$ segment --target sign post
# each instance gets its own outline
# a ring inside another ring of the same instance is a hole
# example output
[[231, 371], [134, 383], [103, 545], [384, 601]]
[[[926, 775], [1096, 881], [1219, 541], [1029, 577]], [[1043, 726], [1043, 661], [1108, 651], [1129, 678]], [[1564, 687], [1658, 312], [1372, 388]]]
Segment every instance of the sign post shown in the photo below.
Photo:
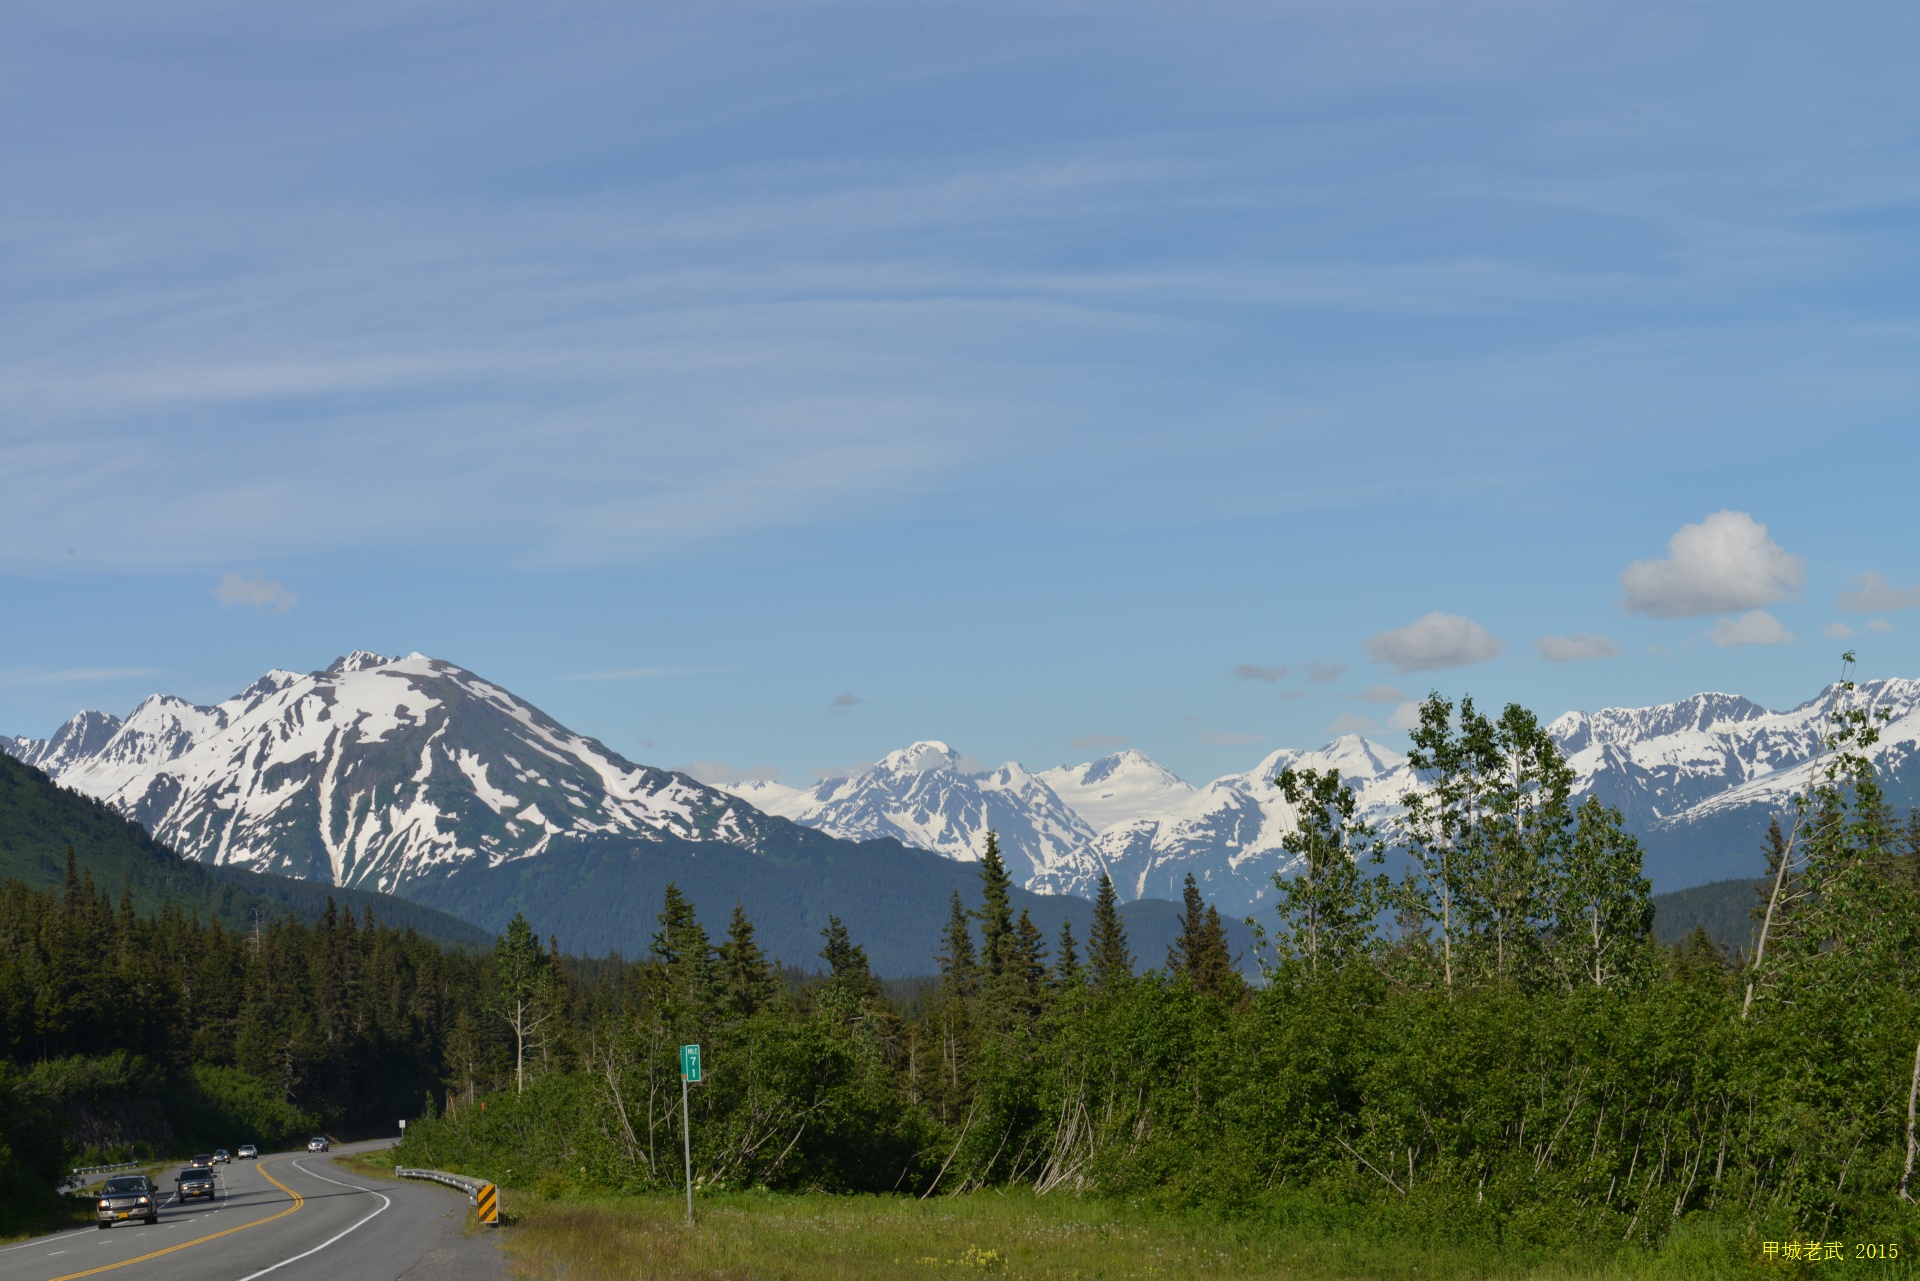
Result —
[[699, 1083], [702, 1078], [702, 1068], [699, 1044], [680, 1046], [681, 1071], [683, 1090], [683, 1144], [685, 1156], [685, 1182], [687, 1202], [687, 1215], [689, 1227], [693, 1226], [693, 1197], [691, 1175], [690, 1134], [688, 1092], [690, 1083]]

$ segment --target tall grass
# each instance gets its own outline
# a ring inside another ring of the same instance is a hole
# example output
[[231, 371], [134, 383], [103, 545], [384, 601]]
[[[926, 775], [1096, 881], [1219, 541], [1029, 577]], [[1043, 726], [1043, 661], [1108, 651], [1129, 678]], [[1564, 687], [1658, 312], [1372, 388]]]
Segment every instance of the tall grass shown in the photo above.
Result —
[[1534, 1252], [1509, 1242], [1437, 1241], [1368, 1224], [1304, 1226], [1270, 1218], [1231, 1221], [1109, 1202], [988, 1192], [920, 1201], [906, 1197], [742, 1193], [701, 1200], [696, 1229], [686, 1228], [684, 1201], [669, 1196], [540, 1199], [528, 1193], [507, 1198], [514, 1224], [504, 1240], [519, 1276], [537, 1281], [700, 1278], [704, 1281], [870, 1281], [998, 1276], [1068, 1281], [1178, 1278], [1182, 1281], [1317, 1281], [1322, 1278], [1402, 1278], [1411, 1281], [1493, 1278], [1708, 1281], [1713, 1278], [1869, 1275], [1893, 1281], [1916, 1275], [1910, 1263], [1791, 1265], [1760, 1262], [1754, 1242], [1697, 1222], [1674, 1232], [1657, 1250], [1576, 1248]]

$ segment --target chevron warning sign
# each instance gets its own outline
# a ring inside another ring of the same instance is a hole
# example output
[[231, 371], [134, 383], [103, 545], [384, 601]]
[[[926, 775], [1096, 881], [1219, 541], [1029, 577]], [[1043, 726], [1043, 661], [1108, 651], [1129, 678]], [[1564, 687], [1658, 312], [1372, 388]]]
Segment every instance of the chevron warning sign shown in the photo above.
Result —
[[492, 1183], [484, 1183], [478, 1190], [475, 1197], [476, 1212], [478, 1220], [483, 1223], [497, 1225], [499, 1220], [497, 1189]]

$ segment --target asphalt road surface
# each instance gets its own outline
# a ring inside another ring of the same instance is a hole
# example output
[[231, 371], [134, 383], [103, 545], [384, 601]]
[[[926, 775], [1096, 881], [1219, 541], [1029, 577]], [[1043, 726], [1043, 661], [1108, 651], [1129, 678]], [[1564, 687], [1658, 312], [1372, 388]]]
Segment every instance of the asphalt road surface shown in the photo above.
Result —
[[[103, 1231], [91, 1226], [0, 1248], [0, 1281], [65, 1281], [102, 1275], [117, 1281], [322, 1281], [495, 1281], [506, 1276], [501, 1255], [488, 1235], [464, 1233], [469, 1207], [463, 1194], [434, 1184], [369, 1178], [336, 1166], [329, 1155], [284, 1153], [218, 1167], [221, 1194], [214, 1200], [179, 1204], [171, 1194], [172, 1168], [160, 1175], [163, 1198], [157, 1226], [129, 1221]], [[339, 1153], [387, 1146], [377, 1143], [335, 1149]]]

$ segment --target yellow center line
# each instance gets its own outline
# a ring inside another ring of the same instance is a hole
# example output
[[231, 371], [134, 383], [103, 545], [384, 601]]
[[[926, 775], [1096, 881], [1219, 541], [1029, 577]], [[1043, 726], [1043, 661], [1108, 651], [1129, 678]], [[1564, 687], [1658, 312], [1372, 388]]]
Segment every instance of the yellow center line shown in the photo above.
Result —
[[293, 1205], [272, 1216], [184, 1242], [119, 1262], [57, 1277], [50, 1281], [72, 1281], [167, 1255], [187, 1248], [269, 1223], [298, 1211], [304, 1204], [304, 1197], [273, 1177], [263, 1165], [257, 1168], [265, 1178], [293, 1198]]

